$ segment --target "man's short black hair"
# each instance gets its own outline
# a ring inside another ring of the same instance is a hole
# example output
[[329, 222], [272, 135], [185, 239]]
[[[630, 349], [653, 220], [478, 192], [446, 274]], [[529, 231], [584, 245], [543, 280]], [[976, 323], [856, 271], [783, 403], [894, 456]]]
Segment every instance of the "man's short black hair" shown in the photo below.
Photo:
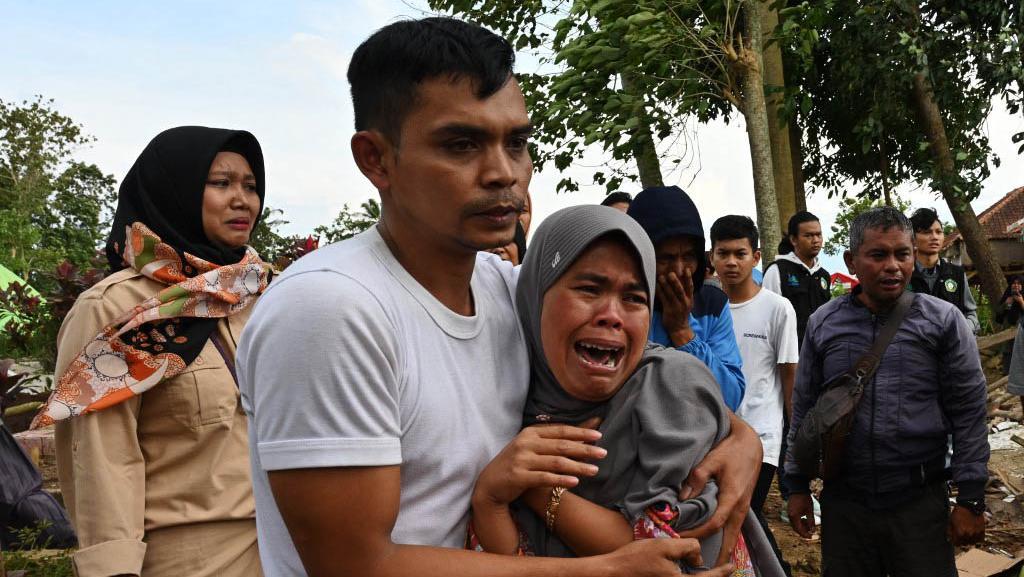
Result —
[[807, 211], [798, 211], [788, 220], [787, 236], [799, 236], [799, 226], [806, 222], [819, 222], [819, 218]]
[[935, 222], [939, 222], [941, 227], [942, 224], [935, 209], [931, 208], [919, 208], [913, 212], [909, 219], [913, 227], [915, 233], [923, 232], [929, 230]]
[[913, 231], [912, 224], [903, 213], [889, 206], [883, 206], [870, 209], [857, 215], [849, 226], [849, 252], [856, 254], [863, 243], [866, 231], [876, 229], [886, 232], [892, 229], [896, 229], [905, 232], [909, 235], [911, 242], [913, 241]]
[[454, 82], [464, 78], [472, 79], [478, 98], [484, 99], [499, 91], [511, 77], [515, 58], [514, 50], [505, 39], [478, 25], [447, 17], [433, 17], [417, 20], [399, 21], [382, 28], [365, 40], [354, 52], [347, 73], [352, 95], [356, 131], [376, 129], [398, 145], [402, 123], [418, 100], [418, 85], [426, 80], [444, 77]]
[[607, 195], [604, 200], [600, 203], [603, 206], [611, 206], [618, 203], [624, 203], [628, 205], [632, 203], [632, 195], [629, 193], [621, 191], [616, 191]]
[[727, 215], [716, 220], [713, 224], [710, 230], [710, 237], [712, 249], [717, 242], [741, 239], [747, 239], [753, 251], [758, 251], [759, 235], [757, 227], [753, 220], [749, 217], [741, 215]]

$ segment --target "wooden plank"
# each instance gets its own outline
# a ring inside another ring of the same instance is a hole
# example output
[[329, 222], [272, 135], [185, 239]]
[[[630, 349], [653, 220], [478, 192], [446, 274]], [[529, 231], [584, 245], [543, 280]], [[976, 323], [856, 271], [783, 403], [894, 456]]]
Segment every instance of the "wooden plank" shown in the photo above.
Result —
[[979, 350], [983, 350], [1014, 339], [1016, 335], [1017, 327], [1012, 327], [995, 334], [978, 338], [977, 341]]
[[1008, 375], [1000, 378], [992, 383], [987, 385], [987, 390], [989, 394], [993, 394], [996, 390], [1005, 386], [1008, 382], [1009, 377]]

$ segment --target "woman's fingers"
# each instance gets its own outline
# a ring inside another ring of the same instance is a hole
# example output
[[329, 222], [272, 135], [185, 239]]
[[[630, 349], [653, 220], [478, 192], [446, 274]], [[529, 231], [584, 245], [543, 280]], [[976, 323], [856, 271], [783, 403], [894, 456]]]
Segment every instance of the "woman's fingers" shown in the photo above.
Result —
[[594, 429], [561, 424], [556, 425], [535, 425], [523, 430], [520, 434], [529, 433], [535, 433], [537, 437], [548, 439], [564, 439], [573, 441], [588, 442], [593, 442], [599, 440], [603, 434]]

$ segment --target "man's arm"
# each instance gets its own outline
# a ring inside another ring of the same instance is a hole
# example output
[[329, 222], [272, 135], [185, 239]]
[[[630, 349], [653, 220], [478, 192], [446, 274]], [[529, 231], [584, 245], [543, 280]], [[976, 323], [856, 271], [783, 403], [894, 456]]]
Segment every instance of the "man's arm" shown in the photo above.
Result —
[[[958, 490], [958, 500], [984, 501], [984, 486], [989, 478], [987, 465], [990, 453], [987, 439], [986, 418], [987, 384], [981, 365], [976, 341], [965, 318], [951, 310], [943, 322], [946, 329], [942, 342], [948, 348], [939, 355], [943, 410], [951, 424], [953, 441], [952, 476]], [[984, 516], [978, 516], [958, 505], [951, 517], [950, 533], [956, 544], [975, 542], [984, 536]]]
[[976, 335], [980, 329], [980, 323], [977, 311], [977, 305], [971, 292], [965, 272], [962, 281], [964, 289], [964, 314], [972, 330], [972, 333]]
[[778, 369], [783, 391], [784, 408], [787, 418], [791, 421], [793, 417], [792, 406], [792, 400], [796, 377], [798, 364], [794, 363], [784, 363], [778, 365]]
[[[276, 503], [309, 576], [405, 577], [411, 575], [426, 577], [544, 577], [641, 576], [676, 577], [680, 573], [675, 560], [685, 556], [692, 564], [699, 559], [699, 543], [693, 540], [677, 539], [636, 542], [608, 555], [578, 559], [516, 557], [461, 550], [396, 544], [391, 539], [391, 532], [399, 511], [400, 471], [399, 466], [280, 470], [270, 472], [268, 476]], [[707, 575], [726, 577], [729, 568], [721, 568]]]
[[709, 479], [714, 478], [718, 485], [718, 508], [703, 526], [691, 531], [681, 532], [680, 536], [702, 538], [721, 529], [725, 529], [721, 553], [718, 562], [723, 564], [734, 547], [750, 507], [750, 501], [757, 482], [763, 455], [762, 444], [755, 430], [730, 411], [730, 434], [715, 447], [689, 475], [680, 493], [680, 499], [686, 499], [701, 493]]
[[791, 303], [784, 301], [779, 322], [775, 348], [780, 380], [782, 385], [785, 415], [788, 420], [792, 420], [792, 399], [795, 383], [800, 352], [797, 331], [796, 313]]

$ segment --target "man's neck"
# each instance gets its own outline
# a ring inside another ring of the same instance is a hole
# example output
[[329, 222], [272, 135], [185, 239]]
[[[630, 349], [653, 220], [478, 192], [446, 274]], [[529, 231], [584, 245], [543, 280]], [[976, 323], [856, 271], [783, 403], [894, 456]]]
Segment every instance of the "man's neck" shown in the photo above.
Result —
[[856, 296], [857, 300], [871, 313], [874, 315], [883, 315], [892, 309], [895, 305], [897, 301], [878, 302], [868, 297], [868, 295], [861, 290]]
[[722, 283], [722, 288], [727, 295], [731, 304], [740, 304], [748, 301], [755, 297], [760, 292], [761, 288], [753, 280], [750, 274], [742, 281], [733, 285]]
[[923, 254], [919, 252], [917, 258], [917, 260], [921, 267], [925, 269], [931, 269], [935, 267], [939, 262], [940, 258], [938, 253], [932, 254]]
[[410, 234], [408, 227], [389, 227], [383, 217], [378, 225], [378, 231], [397, 261], [409, 274], [446, 307], [458, 314], [469, 316], [473, 315], [475, 309], [470, 284], [476, 260], [476, 252], [465, 249], [438, 246], [436, 239], [423, 239], [422, 235]]
[[812, 269], [816, 262], [816, 257], [812, 256], [808, 257], [797, 252], [794, 252], [798, 258], [808, 269]]

